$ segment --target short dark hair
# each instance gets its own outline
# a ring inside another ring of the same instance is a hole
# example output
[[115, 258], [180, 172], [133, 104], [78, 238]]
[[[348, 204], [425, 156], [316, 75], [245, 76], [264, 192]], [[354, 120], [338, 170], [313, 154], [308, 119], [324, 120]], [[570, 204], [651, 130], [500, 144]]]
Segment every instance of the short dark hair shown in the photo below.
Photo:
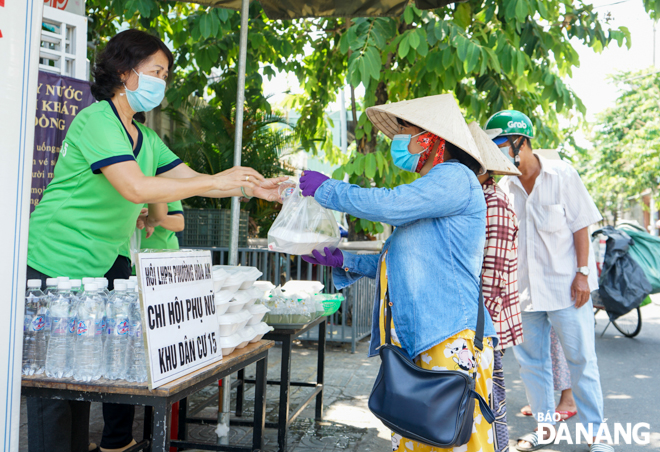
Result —
[[112, 97], [115, 91], [122, 83], [120, 74], [127, 72], [137, 67], [144, 61], [159, 51], [163, 51], [169, 60], [168, 71], [172, 68], [174, 62], [172, 53], [158, 37], [137, 29], [129, 29], [114, 36], [108, 43], [103, 51], [98, 55], [92, 73], [94, 81], [91, 87], [92, 94], [97, 101], [108, 100]]
[[445, 150], [449, 152], [452, 159], [455, 159], [466, 166], [478, 176], [481, 170], [481, 164], [475, 159], [467, 153], [461, 149], [451, 143], [447, 141], [445, 144]]
[[403, 127], [409, 127], [414, 125], [398, 117], [396, 117], [397, 124]]

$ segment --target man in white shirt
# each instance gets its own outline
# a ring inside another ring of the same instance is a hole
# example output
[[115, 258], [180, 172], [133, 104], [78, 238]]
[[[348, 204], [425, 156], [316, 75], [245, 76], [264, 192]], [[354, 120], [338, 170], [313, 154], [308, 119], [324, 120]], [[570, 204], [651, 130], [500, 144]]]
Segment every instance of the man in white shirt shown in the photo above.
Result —
[[[516, 163], [522, 175], [504, 177], [499, 184], [512, 203], [519, 220], [518, 281], [525, 341], [513, 349], [521, 368], [521, 375], [534, 416], [543, 423], [554, 424], [555, 403], [550, 345], [550, 327], [556, 331], [568, 361], [580, 422], [595, 437], [603, 420], [603, 400], [595, 348], [593, 307], [589, 293], [598, 288], [595, 260], [590, 252], [588, 227], [602, 218], [575, 169], [561, 160], [549, 160], [533, 154], [530, 139], [534, 137], [532, 124], [527, 116], [517, 111], [510, 110], [497, 113], [486, 124], [487, 131], [507, 157]], [[533, 432], [520, 439], [517, 447], [519, 451], [535, 450], [541, 447], [537, 433]], [[598, 444], [592, 446], [591, 451], [613, 451], [610, 445]]]

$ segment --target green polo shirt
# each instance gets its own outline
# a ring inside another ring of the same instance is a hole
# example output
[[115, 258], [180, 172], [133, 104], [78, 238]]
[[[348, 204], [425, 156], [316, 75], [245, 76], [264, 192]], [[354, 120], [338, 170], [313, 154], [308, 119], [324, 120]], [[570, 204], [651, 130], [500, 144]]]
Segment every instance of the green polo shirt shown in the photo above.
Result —
[[[154, 230], [153, 234], [148, 238], [146, 238], [146, 230], [142, 229], [142, 235], [140, 245], [140, 249], [169, 250], [179, 250], [179, 242], [174, 232], [166, 229], [161, 226], [157, 226]], [[168, 203], [168, 215], [174, 215], [179, 214], [183, 215], [183, 209], [181, 201], [175, 201], [177, 202]]]
[[83, 109], [74, 119], [67, 133], [55, 168], [53, 178], [31, 216], [28, 243], [28, 265], [49, 276], [68, 276], [72, 278], [101, 277], [111, 268], [119, 253], [120, 248], [127, 242], [135, 227], [135, 221], [143, 205], [132, 203], [121, 196], [101, 172], [101, 168], [117, 163], [135, 160], [146, 176], [153, 176], [167, 171], [183, 163], [167, 147], [154, 131], [139, 123], [134, 123], [138, 129], [137, 145], [133, 151], [133, 141], [121, 122], [112, 102], [102, 101]]

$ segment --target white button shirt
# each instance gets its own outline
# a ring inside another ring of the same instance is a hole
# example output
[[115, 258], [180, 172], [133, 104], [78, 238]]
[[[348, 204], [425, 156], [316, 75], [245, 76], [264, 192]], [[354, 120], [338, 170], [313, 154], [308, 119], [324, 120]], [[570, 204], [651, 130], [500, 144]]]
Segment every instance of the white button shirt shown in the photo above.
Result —
[[[577, 258], [574, 245], [573, 233], [603, 219], [575, 169], [564, 161], [547, 159], [537, 156], [541, 164], [541, 169], [531, 193], [527, 193], [517, 176], [506, 176], [498, 183], [510, 199], [519, 220], [518, 276], [520, 302], [522, 311], [553, 311], [567, 308], [574, 305], [570, 289], [577, 271]], [[594, 256], [590, 250], [588, 264], [590, 272], [588, 282], [591, 291], [598, 289], [597, 273]]]

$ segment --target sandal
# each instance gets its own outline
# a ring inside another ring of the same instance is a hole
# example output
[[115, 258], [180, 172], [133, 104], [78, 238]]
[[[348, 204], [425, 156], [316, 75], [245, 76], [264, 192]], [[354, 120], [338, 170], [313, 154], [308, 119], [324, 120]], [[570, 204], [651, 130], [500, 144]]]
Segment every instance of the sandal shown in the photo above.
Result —
[[566, 421], [571, 418], [575, 416], [577, 414], [577, 410], [575, 411], [556, 411], [556, 413], [560, 414], [561, 418], [560, 420], [562, 421]]
[[533, 414], [529, 405], [528, 405], [520, 409], [521, 414], [525, 415], [526, 416], [530, 416], [530, 418]]
[[[517, 439], [516, 450], [520, 452], [534, 451], [542, 448], [548, 445], [546, 444], [539, 444], [538, 432], [532, 432], [527, 434], [526, 434], [521, 437]], [[531, 444], [531, 447], [522, 447], [518, 444], [522, 441], [525, 441]], [[597, 450], [595, 451], [589, 451], [592, 452], [602, 452]]]
[[611, 445], [602, 443], [595, 443], [590, 446], [590, 452], [614, 452], [614, 448]]

